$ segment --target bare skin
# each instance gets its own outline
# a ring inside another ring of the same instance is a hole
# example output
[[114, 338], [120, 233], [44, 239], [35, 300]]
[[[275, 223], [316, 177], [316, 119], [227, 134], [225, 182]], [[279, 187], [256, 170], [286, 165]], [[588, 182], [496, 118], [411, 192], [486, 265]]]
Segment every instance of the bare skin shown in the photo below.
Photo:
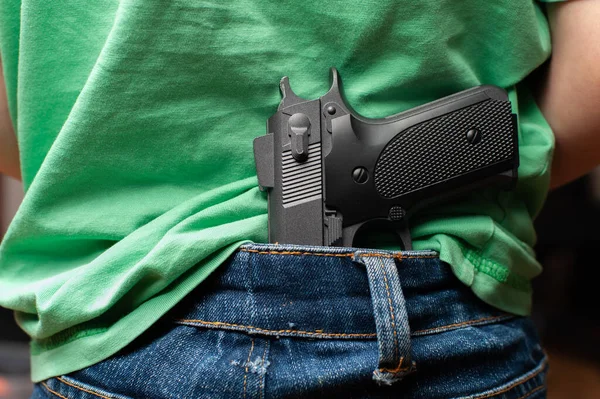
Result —
[[20, 168], [19, 154], [17, 142], [11, 120], [9, 116], [5, 85], [1, 62], [0, 64], [0, 173], [2, 173], [20, 180], [21, 179]]
[[[555, 188], [567, 183], [587, 173], [600, 164], [600, 39], [600, 0], [573, 0], [569, 2], [548, 5], [553, 44], [553, 55], [546, 75], [542, 78], [537, 95], [538, 104], [553, 130], [556, 138], [556, 145], [551, 174], [551, 187]], [[4, 80], [0, 67], [0, 173], [20, 179], [19, 153], [13, 128], [9, 117]]]
[[551, 187], [556, 188], [587, 173], [600, 164], [600, 39], [600, 2], [596, 0], [576, 0], [563, 3], [553, 4], [548, 8], [552, 33], [553, 53], [547, 74], [542, 81], [537, 98], [538, 104], [553, 130], [556, 140], [556, 147], [552, 166]]

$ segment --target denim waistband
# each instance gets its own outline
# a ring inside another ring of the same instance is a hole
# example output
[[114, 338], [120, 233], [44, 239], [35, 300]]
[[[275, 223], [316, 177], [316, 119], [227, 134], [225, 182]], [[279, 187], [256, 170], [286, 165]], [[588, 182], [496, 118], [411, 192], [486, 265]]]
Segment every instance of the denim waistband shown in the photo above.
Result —
[[235, 330], [251, 334], [318, 339], [379, 339], [381, 371], [409, 371], [410, 363], [402, 362], [410, 357], [410, 337], [437, 333], [451, 329], [496, 322], [513, 316], [492, 307], [475, 297], [471, 290], [455, 277], [449, 265], [441, 261], [435, 251], [396, 252], [339, 247], [315, 247], [267, 244], [250, 244], [241, 246], [219, 270], [189, 296], [176, 315], [177, 323], [212, 328]]

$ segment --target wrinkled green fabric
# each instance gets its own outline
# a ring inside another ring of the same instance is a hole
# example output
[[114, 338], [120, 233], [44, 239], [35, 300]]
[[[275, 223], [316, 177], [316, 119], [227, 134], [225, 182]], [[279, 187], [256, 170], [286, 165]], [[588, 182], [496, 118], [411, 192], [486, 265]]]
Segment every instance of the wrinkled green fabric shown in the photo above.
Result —
[[265, 121], [276, 109], [280, 99], [278, 81], [287, 74], [296, 93], [310, 100], [324, 94], [329, 84], [328, 68], [335, 65], [340, 71], [349, 103], [362, 115], [377, 119], [480, 84], [495, 84], [508, 90], [520, 120], [520, 179], [517, 192], [481, 191], [456, 204], [430, 209], [414, 220], [413, 231], [415, 249], [436, 249], [458, 275], [482, 300], [512, 313], [527, 314], [530, 307], [530, 280], [542, 270], [531, 251], [536, 237], [531, 221], [542, 205], [548, 186], [553, 136], [522, 80], [550, 55], [548, 24], [537, 3], [530, 0], [428, 0], [262, 1], [134, 0], [85, 2], [75, 1], [4, 0], [0, 5], [0, 46], [11, 112], [19, 143], [26, 196], [0, 248], [0, 305], [15, 310], [18, 323], [32, 337], [32, 377], [36, 381], [77, 370], [106, 358], [131, 342], [200, 283], [243, 241], [267, 242], [266, 196], [257, 189], [252, 147], [253, 138], [265, 133]]

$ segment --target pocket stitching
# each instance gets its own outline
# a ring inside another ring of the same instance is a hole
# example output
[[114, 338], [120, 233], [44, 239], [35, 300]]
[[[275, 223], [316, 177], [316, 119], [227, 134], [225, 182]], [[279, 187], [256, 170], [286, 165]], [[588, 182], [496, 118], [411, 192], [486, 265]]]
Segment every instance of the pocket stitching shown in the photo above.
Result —
[[[536, 377], [546, 369], [548, 361], [546, 355], [542, 362], [535, 368], [524, 375], [514, 380], [507, 386], [499, 390], [493, 390], [487, 393], [473, 395], [465, 397], [461, 397], [460, 399], [485, 399], [495, 397], [499, 395], [507, 392], [514, 388], [519, 386], [531, 380]], [[535, 391], [533, 390], [526, 395], [518, 399], [523, 399], [532, 394]], [[536, 389], [540, 388], [546, 386], [543, 383], [540, 387], [536, 387]]]
[[41, 385], [52, 394], [59, 397], [60, 398], [64, 399], [68, 399], [67, 397], [63, 396], [57, 392], [56, 392], [49, 387], [45, 382], [41, 382]]
[[517, 399], [524, 399], [539, 391], [540, 390], [545, 388], [545, 385], [541, 385], [532, 390], [523, 396]]
[[57, 380], [65, 384], [74, 388], [93, 395], [104, 399], [115, 399], [100, 394], [86, 389], [82, 387], [76, 386], [76, 385], [65, 380], [61, 377], [56, 377]]
[[[53, 380], [71, 387], [79, 391], [85, 392], [99, 398], [104, 399], [131, 399], [131, 397], [124, 395], [119, 394], [115, 394], [108, 392], [102, 392], [102, 393], [95, 391], [93, 387], [88, 388], [83, 386], [84, 384], [69, 378], [69, 380], [66, 379], [67, 376], [58, 376], [46, 381]], [[52, 390], [44, 381], [41, 383], [50, 391], [56, 395], [64, 399], [68, 399], [67, 397], [61, 396], [56, 392]]]
[[478, 319], [470, 320], [462, 322], [454, 323], [437, 327], [414, 331], [410, 336], [419, 336], [432, 334], [458, 329], [464, 327], [476, 325], [491, 324], [492, 321], [503, 321], [511, 319], [517, 317], [510, 314], [504, 315], [483, 317]]
[[[295, 330], [289, 329], [277, 330], [265, 329], [254, 326], [215, 321], [209, 321], [197, 319], [178, 319], [174, 321], [181, 325], [190, 325], [195, 326], [195, 324], [208, 328], [213, 328], [217, 329], [220, 327], [224, 329], [252, 333], [263, 333], [267, 335], [281, 335], [293, 337], [296, 336], [300, 337], [307, 336], [314, 338], [342, 338], [367, 339], [376, 337], [376, 333], [326, 333], [321, 330], [311, 331]], [[513, 315], [501, 315], [499, 316], [490, 316], [472, 320], [440, 326], [422, 330], [413, 331], [410, 336], [420, 336], [444, 332], [461, 328], [462, 327], [486, 324], [490, 324], [494, 321], [504, 321], [517, 317]]]

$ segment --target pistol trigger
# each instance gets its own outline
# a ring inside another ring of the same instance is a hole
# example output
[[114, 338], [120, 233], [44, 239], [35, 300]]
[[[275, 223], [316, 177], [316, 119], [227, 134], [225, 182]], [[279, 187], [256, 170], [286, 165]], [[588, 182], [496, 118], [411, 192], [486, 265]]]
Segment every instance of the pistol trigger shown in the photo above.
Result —
[[404, 251], [412, 251], [412, 241], [407, 221], [405, 219], [402, 221], [394, 223], [396, 232], [400, 240]]

